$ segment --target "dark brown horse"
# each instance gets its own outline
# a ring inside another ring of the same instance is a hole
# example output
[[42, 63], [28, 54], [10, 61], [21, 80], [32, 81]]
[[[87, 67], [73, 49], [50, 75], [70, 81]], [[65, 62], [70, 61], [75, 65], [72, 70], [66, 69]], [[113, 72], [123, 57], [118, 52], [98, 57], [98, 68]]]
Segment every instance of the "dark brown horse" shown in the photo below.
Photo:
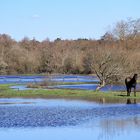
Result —
[[125, 81], [127, 92], [127, 96], [130, 96], [131, 90], [133, 87], [134, 89], [134, 96], [136, 96], [136, 88], [137, 82], [138, 74], [134, 74], [133, 78], [129, 77], [126, 78]]

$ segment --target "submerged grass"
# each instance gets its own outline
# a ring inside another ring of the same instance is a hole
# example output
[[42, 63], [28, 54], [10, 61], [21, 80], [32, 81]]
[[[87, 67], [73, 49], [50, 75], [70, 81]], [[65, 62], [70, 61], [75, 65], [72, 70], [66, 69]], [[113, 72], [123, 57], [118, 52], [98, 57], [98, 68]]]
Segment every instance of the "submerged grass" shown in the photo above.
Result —
[[4, 85], [0, 85], [0, 98], [13, 98], [17, 97], [24, 98], [62, 98], [75, 99], [79, 99], [92, 101], [96, 101], [102, 103], [116, 103], [127, 102], [127, 100], [134, 100], [138, 102], [140, 102], [140, 92], [137, 93], [137, 97], [134, 97], [133, 93], [130, 97], [128, 97], [126, 96], [126, 92], [98, 92], [90, 90], [81, 90], [63, 89], [47, 89], [27, 90], [20, 91], [16, 90], [10, 89], [11, 84], [2, 84]]

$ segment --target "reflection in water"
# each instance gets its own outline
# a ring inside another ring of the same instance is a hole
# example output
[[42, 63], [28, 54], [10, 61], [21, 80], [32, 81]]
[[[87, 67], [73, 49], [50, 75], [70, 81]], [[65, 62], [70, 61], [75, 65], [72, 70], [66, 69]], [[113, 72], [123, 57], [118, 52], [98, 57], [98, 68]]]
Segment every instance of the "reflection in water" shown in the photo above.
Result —
[[[27, 140], [33, 139], [34, 140], [44, 139], [55, 140], [86, 140], [84, 139], [91, 140], [123, 140], [125, 139], [130, 140], [134, 139], [138, 140], [140, 136], [139, 132], [140, 128], [140, 104], [130, 104], [132, 105], [122, 104], [98, 104], [90, 102], [79, 101], [61, 100], [54, 100], [16, 99], [0, 99], [0, 102], [10, 103], [16, 103], [20, 102], [24, 103], [29, 102], [34, 104], [10, 104], [0, 105], [0, 133], [1, 139], [8, 140], [18, 140], [18, 139], [22, 140], [22, 136]], [[131, 103], [135, 102], [133, 100]]]
[[103, 104], [107, 103], [106, 102], [106, 99], [104, 98], [100, 98], [100, 101], [99, 102]]
[[116, 119], [109, 120], [111, 119], [104, 120], [100, 122], [100, 127], [102, 130], [99, 136], [99, 139], [103, 140], [101, 139], [111, 140], [115, 138], [116, 138], [116, 139], [125, 135], [126, 135], [130, 136], [128, 135], [134, 132], [132, 131], [139, 131], [140, 127], [140, 118], [138, 117], [133, 117], [135, 118], [122, 119], [114, 120]]
[[136, 104], [137, 103], [136, 99], [132, 99], [128, 98], [126, 104]]

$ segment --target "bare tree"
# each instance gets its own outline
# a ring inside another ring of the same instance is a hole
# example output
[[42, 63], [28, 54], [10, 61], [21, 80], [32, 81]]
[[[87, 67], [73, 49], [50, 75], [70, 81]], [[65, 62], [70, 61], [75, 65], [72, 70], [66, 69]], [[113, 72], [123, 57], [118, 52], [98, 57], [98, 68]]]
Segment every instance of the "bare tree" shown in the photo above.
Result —
[[0, 59], [0, 74], [7, 74], [7, 71], [8, 65], [1, 57]]
[[137, 44], [139, 42], [135, 41], [138, 39], [136, 38], [140, 36], [140, 19], [135, 19], [129, 18], [126, 20], [122, 20], [116, 23], [116, 24], [113, 28], [112, 34], [114, 37], [115, 38], [120, 42], [120, 46], [123, 46], [128, 49], [128, 48], [132, 48], [132, 47], [134, 48]]
[[98, 90], [106, 85], [116, 83], [120, 81], [124, 71], [124, 66], [126, 63], [126, 58], [124, 53], [117, 50], [117, 49], [103, 48], [96, 48], [93, 53], [92, 57], [91, 68], [93, 72], [94, 73], [96, 74], [100, 81], [100, 83], [96, 90]]

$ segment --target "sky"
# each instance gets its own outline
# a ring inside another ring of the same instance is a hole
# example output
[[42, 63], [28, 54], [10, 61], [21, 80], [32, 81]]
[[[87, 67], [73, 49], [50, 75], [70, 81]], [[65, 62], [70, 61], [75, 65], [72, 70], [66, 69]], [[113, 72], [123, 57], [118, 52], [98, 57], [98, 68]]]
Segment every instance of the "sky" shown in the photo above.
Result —
[[29, 37], [30, 39], [35, 38], [41, 41], [48, 38], [51, 40], [58, 38], [65, 39], [74, 39], [81, 38], [94, 39], [98, 39], [110, 28], [116, 23], [121, 20], [125, 20], [130, 17], [136, 19], [140, 18], [140, 0], [0, 0], [0, 34], [9, 34], [12, 38], [16, 40], [20, 40], [25, 37]]

